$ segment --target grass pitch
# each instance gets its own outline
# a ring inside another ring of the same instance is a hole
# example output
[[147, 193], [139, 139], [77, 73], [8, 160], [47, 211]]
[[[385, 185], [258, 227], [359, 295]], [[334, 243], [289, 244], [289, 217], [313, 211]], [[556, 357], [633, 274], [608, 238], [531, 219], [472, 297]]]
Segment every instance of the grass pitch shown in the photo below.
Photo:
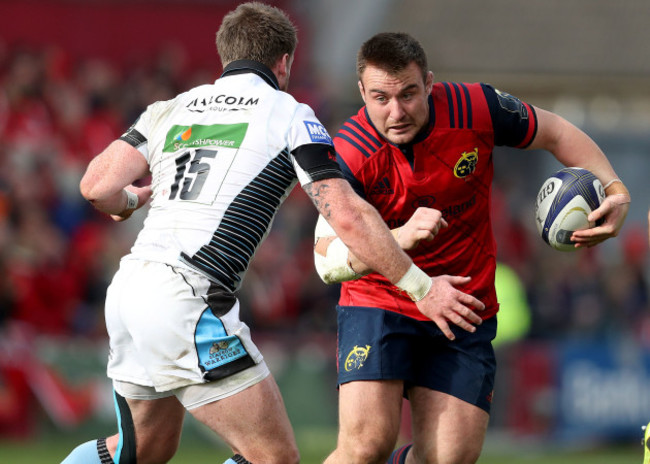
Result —
[[[610, 446], [579, 451], [560, 450], [551, 445], [543, 446], [512, 447], [492, 446], [488, 437], [483, 455], [478, 462], [484, 464], [641, 464], [643, 457], [643, 449], [641, 445], [628, 444], [619, 446]], [[88, 438], [81, 438], [76, 432], [74, 436], [58, 435], [50, 435], [30, 441], [20, 442], [0, 441], [0, 464], [34, 464], [59, 463], [75, 446]], [[230, 455], [227, 448], [219, 442], [193, 436], [187, 439], [183, 438], [179, 451], [171, 462], [173, 464], [222, 464]], [[336, 439], [334, 430], [330, 429], [297, 430], [297, 438], [302, 456], [302, 464], [321, 464], [327, 455], [333, 449]]]

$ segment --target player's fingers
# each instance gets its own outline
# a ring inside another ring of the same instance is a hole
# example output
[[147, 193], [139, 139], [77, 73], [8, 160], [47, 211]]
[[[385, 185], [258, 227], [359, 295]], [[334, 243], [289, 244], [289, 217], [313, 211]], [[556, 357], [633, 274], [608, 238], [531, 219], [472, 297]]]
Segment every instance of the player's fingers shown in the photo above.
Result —
[[471, 281], [471, 277], [469, 276], [454, 276], [447, 275], [439, 277], [446, 279], [451, 285], [455, 286], [462, 285], [466, 284]]
[[435, 237], [437, 234], [439, 230], [439, 224], [438, 226], [437, 224], [425, 231], [422, 232], [426, 232], [425, 233], [423, 238], [427, 241], [432, 241]]
[[609, 203], [604, 202], [600, 206], [588, 214], [587, 219], [591, 222], [595, 222], [599, 220], [605, 216], [613, 208]]
[[466, 331], [471, 333], [475, 333], [476, 329], [475, 325], [470, 324], [469, 322], [461, 317], [455, 317], [454, 320], [451, 320], [452, 323]]
[[590, 248], [595, 246], [605, 241], [608, 237], [607, 238], [603, 238], [592, 240], [586, 240], [578, 242], [575, 242], [574, 247], [578, 249], [583, 248]]
[[465, 307], [470, 306], [476, 309], [481, 311], [485, 309], [485, 305], [479, 300], [471, 295], [465, 293], [459, 292], [460, 294], [457, 300]]
[[433, 237], [435, 237], [434, 233], [430, 229], [426, 228], [422, 228], [422, 229], [417, 230], [414, 235], [414, 236], [418, 241], [423, 240], [429, 240]]
[[444, 317], [434, 318], [433, 320], [446, 337], [450, 340], [454, 340], [455, 336], [451, 330], [447, 322]]
[[573, 232], [571, 237], [571, 241], [579, 243], [582, 242], [608, 238], [613, 236], [615, 229], [613, 226], [606, 224], [589, 229], [585, 229]]
[[607, 197], [606, 197], [602, 204], [588, 215], [588, 220], [594, 222], [606, 217], [608, 222], [612, 224], [617, 224], [620, 218], [624, 219], [629, 209], [629, 196], [625, 195], [612, 195]]
[[459, 304], [454, 309], [457, 314], [462, 318], [471, 322], [474, 324], [478, 325], [482, 324], [482, 318], [471, 309], [463, 305]]
[[460, 315], [457, 309], [448, 309], [444, 315], [447, 320], [451, 323], [469, 332], [474, 333], [476, 329], [475, 325], [470, 323], [469, 321]]
[[128, 216], [124, 215], [111, 215], [112, 220], [116, 222], [122, 222], [129, 218], [130, 217], [130, 213]]

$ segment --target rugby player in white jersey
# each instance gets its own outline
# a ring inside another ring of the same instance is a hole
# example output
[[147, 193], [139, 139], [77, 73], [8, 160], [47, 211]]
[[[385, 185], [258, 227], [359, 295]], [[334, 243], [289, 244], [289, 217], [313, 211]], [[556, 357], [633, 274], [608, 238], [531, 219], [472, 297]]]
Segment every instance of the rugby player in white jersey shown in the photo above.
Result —
[[[185, 410], [220, 436], [235, 453], [226, 463], [290, 464], [299, 462], [299, 454], [278, 387], [239, 315], [239, 303], [233, 293], [239, 288], [253, 254], [267, 234], [276, 211], [298, 181], [349, 250], [412, 296], [425, 313], [441, 307], [458, 315], [466, 329], [481, 321], [468, 307], [483, 309], [479, 301], [458, 291], [429, 292], [431, 281], [400, 249], [376, 210], [354, 193], [335, 162], [331, 138], [308, 106], [298, 103], [286, 92], [297, 39], [296, 30], [284, 11], [254, 2], [242, 4], [225, 16], [217, 35], [217, 47], [225, 71], [213, 84], [199, 86], [169, 101], [152, 103], [125, 134], [92, 160], [81, 182], [81, 194], [97, 208], [117, 221], [127, 220], [135, 210], [150, 202], [150, 209], [130, 253], [123, 258], [107, 292], [105, 309], [110, 348], [107, 372], [113, 383], [119, 433], [80, 445], [64, 460], [64, 464], [131, 463], [163, 463], [170, 460], [178, 448]], [[132, 183], [151, 175], [151, 186], [137, 187]], [[436, 233], [435, 223], [423, 235], [424, 239]]]

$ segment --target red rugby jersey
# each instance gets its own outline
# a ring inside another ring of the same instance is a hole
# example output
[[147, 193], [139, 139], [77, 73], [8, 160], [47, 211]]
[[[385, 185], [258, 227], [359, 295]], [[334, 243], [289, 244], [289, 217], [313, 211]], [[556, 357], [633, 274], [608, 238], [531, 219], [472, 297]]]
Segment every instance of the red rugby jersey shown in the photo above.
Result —
[[[450, 226], [441, 230], [432, 242], [423, 241], [410, 254], [416, 264], [432, 276], [445, 274], [472, 277], [470, 283], [459, 289], [476, 297], [487, 306], [481, 314], [485, 320], [499, 311], [495, 288], [496, 245], [491, 228], [490, 200], [493, 171], [492, 152], [495, 144], [523, 148], [530, 144], [536, 134], [537, 122], [533, 107], [486, 84], [436, 83], [429, 98], [430, 119], [427, 129], [417, 136], [412, 143], [398, 146], [390, 143], [375, 130], [364, 107], [354, 116], [347, 120], [334, 138], [338, 161], [351, 184], [359, 194], [376, 207], [390, 228], [398, 227], [406, 223], [419, 206], [437, 208]], [[343, 282], [339, 305], [376, 307], [400, 313], [421, 320], [427, 320], [408, 297], [378, 273], [372, 273], [356, 281]]]

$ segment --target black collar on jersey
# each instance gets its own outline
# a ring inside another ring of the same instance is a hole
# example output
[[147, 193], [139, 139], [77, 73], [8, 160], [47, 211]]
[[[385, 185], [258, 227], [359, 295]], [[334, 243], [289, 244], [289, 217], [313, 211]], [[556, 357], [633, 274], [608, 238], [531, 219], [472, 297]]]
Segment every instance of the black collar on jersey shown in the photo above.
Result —
[[237, 60], [228, 64], [220, 77], [224, 77], [227, 75], [232, 75], [248, 73], [253, 73], [259, 76], [263, 79], [270, 85], [277, 90], [279, 90], [279, 84], [276, 76], [267, 66], [259, 62], [252, 60]]

